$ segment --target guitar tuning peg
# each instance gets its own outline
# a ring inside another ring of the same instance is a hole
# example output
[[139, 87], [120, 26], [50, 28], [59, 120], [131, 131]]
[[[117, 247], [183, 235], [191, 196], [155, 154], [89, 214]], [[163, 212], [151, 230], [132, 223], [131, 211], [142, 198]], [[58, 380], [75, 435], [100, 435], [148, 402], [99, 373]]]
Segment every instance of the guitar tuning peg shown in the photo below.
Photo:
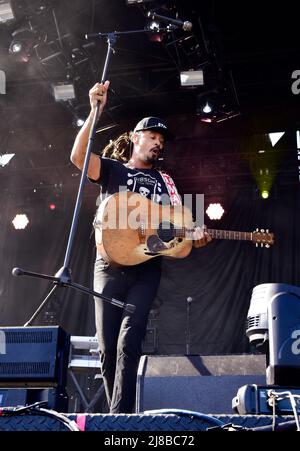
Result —
[[255, 246], [258, 247], [258, 243], [255, 243]]
[[259, 228], [256, 228], [257, 233], [259, 230]]
[[266, 231], [263, 229], [259, 230], [263, 233]]
[[269, 233], [269, 229], [266, 229], [266, 233]]
[[270, 244], [266, 243], [268, 244], [265, 244], [266, 249], [267, 248], [270, 248]]
[[261, 243], [261, 247], [265, 246], [263, 245], [265, 244]]

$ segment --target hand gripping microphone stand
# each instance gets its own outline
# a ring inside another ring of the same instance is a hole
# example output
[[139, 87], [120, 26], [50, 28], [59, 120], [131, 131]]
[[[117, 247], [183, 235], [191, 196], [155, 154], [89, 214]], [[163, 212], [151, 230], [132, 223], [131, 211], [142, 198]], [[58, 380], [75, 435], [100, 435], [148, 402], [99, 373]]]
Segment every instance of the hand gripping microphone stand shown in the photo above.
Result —
[[[113, 298], [110, 298], [76, 283], [71, 280], [71, 271], [69, 267], [71, 253], [78, 221], [79, 213], [82, 201], [84, 187], [93, 143], [95, 139], [96, 127], [99, 114], [100, 103], [98, 100], [89, 135], [87, 148], [81, 177], [74, 212], [63, 265], [54, 276], [47, 275], [24, 270], [20, 268], [14, 268], [11, 273], [15, 276], [27, 276], [40, 278], [49, 280], [53, 282], [54, 286], [47, 295], [38, 308], [31, 317], [24, 325], [24, 327], [30, 326], [34, 320], [46, 304], [52, 295], [58, 287], [69, 287], [100, 298], [112, 304], [122, 308], [131, 313], [135, 310], [135, 306], [123, 302]], [[106, 35], [108, 45], [106, 57], [102, 75], [102, 83], [106, 80], [107, 71], [110, 58], [116, 38], [114, 33]]]

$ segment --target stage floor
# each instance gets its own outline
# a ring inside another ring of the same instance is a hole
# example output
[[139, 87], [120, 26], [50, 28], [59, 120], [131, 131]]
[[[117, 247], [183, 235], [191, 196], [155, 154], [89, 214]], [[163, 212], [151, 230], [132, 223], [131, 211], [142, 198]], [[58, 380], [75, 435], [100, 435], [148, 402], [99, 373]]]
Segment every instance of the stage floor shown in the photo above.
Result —
[[[210, 431], [219, 426], [224, 429], [239, 430], [259, 430], [265, 426], [267, 430], [272, 431], [273, 416], [264, 415], [209, 415], [198, 413], [190, 413], [188, 412], [164, 414], [165, 413], [123, 414], [116, 415], [108, 414], [64, 414], [49, 410], [41, 411], [35, 410], [30, 413], [11, 411], [5, 408], [0, 416], [0, 431], [66, 431], [70, 430], [93, 431], [138, 432], [142, 431], [155, 432], [171, 432], [180, 431], [184, 432], [193, 431]], [[276, 429], [292, 430], [296, 430], [296, 423], [293, 416], [289, 415], [287, 416], [276, 416]]]

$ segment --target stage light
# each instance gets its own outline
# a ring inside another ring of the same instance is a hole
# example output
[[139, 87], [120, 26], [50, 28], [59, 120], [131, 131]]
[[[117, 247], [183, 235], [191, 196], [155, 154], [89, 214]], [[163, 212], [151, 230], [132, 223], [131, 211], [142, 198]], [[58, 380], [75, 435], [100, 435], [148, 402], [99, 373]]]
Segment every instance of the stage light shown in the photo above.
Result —
[[149, 30], [153, 31], [154, 32], [159, 32], [160, 30], [160, 23], [154, 20], [153, 20], [149, 22], [148, 26]]
[[85, 120], [82, 118], [77, 118], [76, 123], [77, 127], [82, 127], [83, 123], [84, 125]]
[[162, 42], [164, 38], [164, 33], [165, 32], [161, 31], [161, 24], [156, 20], [152, 20], [148, 22], [146, 27], [149, 32], [148, 34], [147, 32], [148, 38], [151, 42]]
[[26, 228], [29, 223], [29, 220], [26, 214], [17, 214], [12, 221], [12, 223], [15, 229], [18, 230], [22, 230]]
[[212, 105], [208, 102], [206, 102], [204, 106], [202, 108], [202, 112], [206, 114], [207, 114], [211, 113], [213, 109]]
[[16, 61], [23, 62], [28, 62], [30, 58], [33, 48], [36, 42], [36, 37], [35, 33], [31, 30], [25, 27], [14, 31], [12, 34], [12, 40], [9, 47], [9, 53], [14, 57]]
[[64, 202], [63, 187], [63, 183], [61, 182], [50, 186], [49, 191], [47, 195], [45, 205], [44, 203], [45, 209], [52, 217], [59, 218], [62, 213], [63, 215], [64, 209]]
[[9, 1], [1, 1], [0, 4], [0, 23], [4, 23], [14, 19], [14, 14], [11, 6], [11, 2]]
[[75, 116], [73, 120], [73, 126], [76, 127], [82, 127], [83, 123], [84, 125], [85, 120], [83, 118]]
[[263, 199], [267, 199], [269, 196], [269, 191], [268, 190], [264, 190], [261, 192], [261, 196]]
[[223, 215], [225, 211], [221, 203], [217, 202], [218, 203], [210, 203], [207, 209], [206, 208], [206, 213], [211, 220], [220, 220]]
[[181, 71], [180, 74], [180, 78], [181, 86], [185, 87], [188, 86], [199, 86], [204, 85], [204, 83], [203, 70], [190, 70], [188, 71]]
[[55, 85], [52, 85], [53, 93], [54, 97], [56, 101], [65, 101], [75, 99], [75, 91], [73, 83], [63, 82]]
[[218, 100], [215, 93], [212, 93], [208, 95], [198, 94], [196, 101], [196, 114], [200, 117], [201, 121], [206, 122], [212, 122], [217, 118], [218, 112]]
[[259, 181], [258, 187], [261, 199], [267, 199], [270, 197], [270, 193], [272, 188], [272, 179], [267, 175], [263, 175], [262, 178], [263, 179]]
[[6, 166], [15, 155], [16, 154], [5, 154], [1, 155], [0, 153], [0, 166], [4, 167], [5, 166]]
[[298, 387], [300, 374], [299, 345], [299, 338], [300, 330], [299, 326], [300, 310], [300, 288], [295, 286], [279, 283], [267, 283], [258, 285], [253, 288], [250, 305], [247, 316], [247, 323], [246, 336], [248, 337], [250, 344], [254, 345], [260, 351], [268, 355], [268, 366], [266, 372], [267, 380], [267, 384], [284, 385], [291, 387]]

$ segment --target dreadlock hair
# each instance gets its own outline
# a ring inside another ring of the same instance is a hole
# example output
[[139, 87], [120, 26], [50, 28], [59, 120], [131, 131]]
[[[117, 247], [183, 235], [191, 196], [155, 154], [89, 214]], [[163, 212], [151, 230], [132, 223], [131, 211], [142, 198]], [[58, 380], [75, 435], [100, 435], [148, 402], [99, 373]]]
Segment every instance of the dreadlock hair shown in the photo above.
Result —
[[[105, 147], [102, 152], [102, 156], [120, 161], [122, 163], [126, 163], [130, 160], [132, 152], [132, 148], [133, 144], [131, 140], [132, 132], [125, 132], [114, 140], [110, 140], [109, 142]], [[155, 164], [153, 168], [160, 170], [164, 170], [164, 163], [160, 161]]]
[[119, 161], [123, 163], [127, 163], [130, 159], [131, 155], [131, 145], [132, 143], [130, 138], [131, 136], [131, 132], [125, 132], [116, 139], [110, 141], [106, 147], [102, 150], [102, 156], [114, 159]]

